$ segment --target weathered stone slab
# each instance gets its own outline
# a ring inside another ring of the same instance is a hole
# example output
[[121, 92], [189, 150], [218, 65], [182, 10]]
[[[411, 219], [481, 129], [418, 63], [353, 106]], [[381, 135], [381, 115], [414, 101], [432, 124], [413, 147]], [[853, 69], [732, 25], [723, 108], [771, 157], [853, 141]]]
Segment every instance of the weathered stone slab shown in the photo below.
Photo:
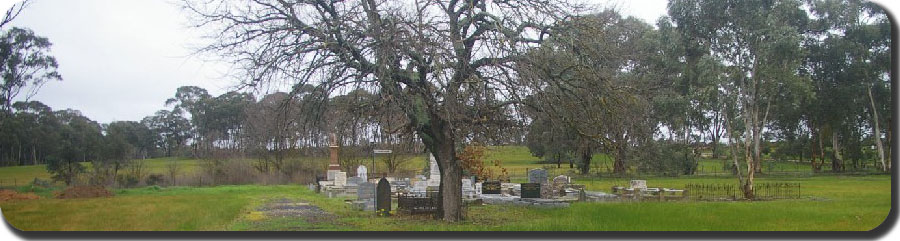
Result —
[[540, 184], [547, 183], [548, 174], [546, 170], [544, 169], [539, 168], [537, 169], [533, 169], [528, 171], [528, 182], [531, 183], [538, 183]]

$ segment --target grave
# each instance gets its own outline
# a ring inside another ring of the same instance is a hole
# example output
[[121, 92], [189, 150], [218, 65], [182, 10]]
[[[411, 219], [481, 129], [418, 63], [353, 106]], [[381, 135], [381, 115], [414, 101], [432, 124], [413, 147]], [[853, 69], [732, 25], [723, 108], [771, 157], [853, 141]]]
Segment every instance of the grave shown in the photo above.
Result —
[[334, 177], [334, 181], [333, 186], [340, 188], [341, 187], [346, 186], [347, 182], [346, 172], [338, 172]]
[[[329, 165], [326, 174], [328, 181], [334, 181], [338, 173], [342, 171], [338, 161], [339, 155], [339, 148], [338, 144], [337, 139], [334, 133], [330, 134], [331, 144], [329, 145], [330, 157]], [[346, 172], [344, 176], [346, 179]]]
[[376, 184], [367, 182], [364, 182], [359, 185], [357, 190], [358, 200], [357, 204], [360, 209], [364, 211], [375, 211], [375, 202]]
[[522, 183], [520, 188], [521, 190], [521, 198], [541, 198], [541, 184], [539, 183]]
[[474, 188], [472, 184], [472, 180], [470, 179], [463, 179], [461, 180], [462, 188], [461, 186], [463, 198], [468, 198], [470, 199], [475, 197], [475, 192]]
[[539, 168], [537, 169], [533, 169], [528, 171], [528, 182], [531, 183], [535, 183], [542, 184], [547, 183], [548, 175], [547, 171], [544, 169]]
[[479, 196], [483, 194], [482, 183], [479, 182], [474, 184], [474, 189], [476, 196]]
[[358, 177], [365, 181], [368, 181], [367, 172], [367, 167], [363, 165], [359, 165], [356, 171]]
[[427, 180], [428, 186], [439, 186], [440, 184], [441, 179], [440, 170], [437, 162], [433, 154], [430, 154], [429, 159], [429, 176]]
[[560, 175], [554, 178], [553, 179], [552, 186], [553, 196], [565, 196], [566, 194], [565, 190], [567, 185], [570, 183], [570, 178], [564, 175]]
[[482, 185], [482, 193], [485, 194], [501, 194], [501, 183], [498, 181], [494, 181], [490, 182], [484, 182]]
[[376, 211], [379, 215], [388, 216], [391, 210], [391, 189], [389, 181], [385, 178], [382, 178], [378, 183], [376, 189]]
[[646, 180], [631, 180], [631, 182], [630, 184], [632, 189], [647, 189], [647, 187]]
[[354, 187], [359, 185], [364, 182], [367, 182], [363, 178], [356, 176], [357, 177], [353, 177], [347, 178], [347, 186]]

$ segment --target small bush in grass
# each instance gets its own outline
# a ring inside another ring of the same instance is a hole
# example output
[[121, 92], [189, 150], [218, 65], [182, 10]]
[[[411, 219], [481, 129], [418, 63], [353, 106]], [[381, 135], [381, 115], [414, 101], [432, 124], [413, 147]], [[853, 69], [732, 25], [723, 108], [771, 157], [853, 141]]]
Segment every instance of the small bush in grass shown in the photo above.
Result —
[[135, 187], [139, 184], [140, 180], [138, 177], [130, 174], [124, 174], [117, 176], [117, 183], [121, 186], [127, 188]]
[[150, 174], [145, 181], [146, 185], [158, 185], [164, 183], [165, 179], [165, 177], [161, 174]]

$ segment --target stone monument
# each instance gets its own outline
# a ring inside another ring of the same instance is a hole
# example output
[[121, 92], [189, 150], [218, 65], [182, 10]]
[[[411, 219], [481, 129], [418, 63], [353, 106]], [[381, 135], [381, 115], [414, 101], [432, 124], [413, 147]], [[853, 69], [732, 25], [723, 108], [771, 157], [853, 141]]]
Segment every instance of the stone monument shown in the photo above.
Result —
[[[330, 137], [331, 143], [329, 147], [330, 155], [330, 160], [329, 165], [327, 169], [327, 181], [334, 181], [337, 173], [342, 171], [338, 160], [339, 158], [339, 148], [337, 139], [335, 134], [331, 133]], [[345, 177], [346, 179], [346, 174]]]
[[357, 177], [359, 177], [363, 179], [364, 181], [368, 181], [367, 174], [367, 167], [363, 165], [359, 165], [357, 169]]
[[427, 180], [428, 187], [429, 186], [439, 186], [441, 181], [441, 179], [440, 170], [437, 162], [433, 154], [430, 154], [429, 159], [429, 176]]
[[366, 211], [375, 211], [375, 202], [376, 184], [374, 183], [364, 182], [359, 185], [357, 192], [358, 197], [357, 199], [361, 206], [360, 209]]
[[528, 171], [528, 182], [531, 183], [546, 184], [548, 181], [548, 174], [546, 170], [544, 169], [539, 168], [537, 169], [533, 169]]
[[340, 171], [336, 173], [334, 177], [334, 184], [332, 184], [336, 187], [342, 187], [347, 185], [347, 177], [346, 172], [340, 172]]
[[377, 185], [376, 190], [376, 211], [381, 215], [386, 216], [390, 215], [391, 207], [391, 189], [389, 181], [385, 178], [381, 178]]

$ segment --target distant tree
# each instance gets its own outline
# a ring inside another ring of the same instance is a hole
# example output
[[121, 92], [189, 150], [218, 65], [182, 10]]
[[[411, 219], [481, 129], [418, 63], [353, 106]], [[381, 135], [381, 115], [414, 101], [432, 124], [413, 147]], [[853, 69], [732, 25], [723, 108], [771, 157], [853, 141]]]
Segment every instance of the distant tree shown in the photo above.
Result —
[[61, 76], [56, 70], [58, 65], [56, 59], [48, 53], [51, 46], [50, 41], [46, 38], [35, 35], [31, 30], [19, 28], [13, 28], [0, 34], [0, 77], [2, 81], [0, 85], [0, 100], [6, 114], [11, 112], [11, 106], [14, 99], [24, 90], [28, 89], [25, 99], [30, 99], [47, 82], [53, 80], [62, 80]]
[[146, 117], [142, 120], [142, 124], [146, 125], [153, 133], [156, 141], [156, 145], [161, 149], [164, 150], [165, 156], [173, 156], [173, 152], [177, 152], [183, 148], [190, 137], [191, 126], [189, 120], [171, 111], [163, 110], [159, 110], [155, 115]]

